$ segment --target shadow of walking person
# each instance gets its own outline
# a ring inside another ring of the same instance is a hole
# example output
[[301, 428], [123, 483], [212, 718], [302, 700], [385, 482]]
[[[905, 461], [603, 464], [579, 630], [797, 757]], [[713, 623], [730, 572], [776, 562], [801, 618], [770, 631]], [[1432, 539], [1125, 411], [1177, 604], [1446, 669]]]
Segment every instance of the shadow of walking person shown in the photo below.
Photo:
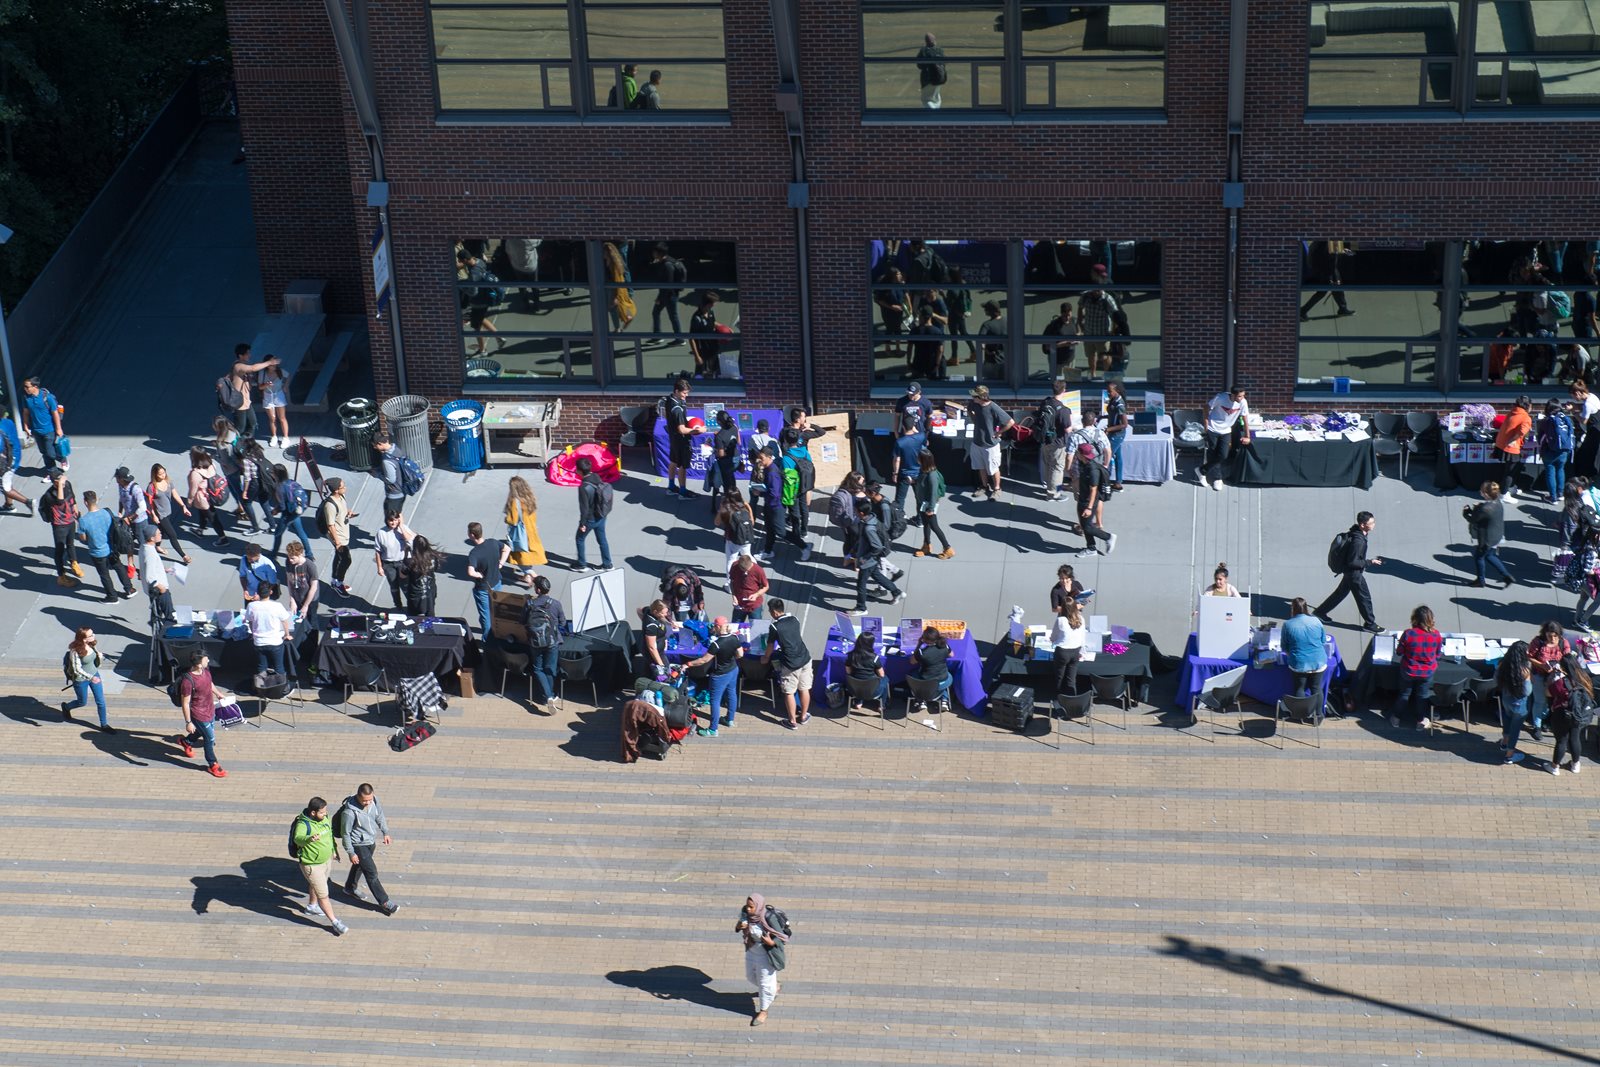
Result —
[[304, 879], [295, 863], [287, 858], [262, 857], [240, 863], [241, 875], [229, 874], [192, 877], [191, 882], [195, 888], [191, 907], [198, 914], [209, 914], [212, 902], [254, 912], [265, 916], [315, 928], [323, 926], [304, 913], [301, 903], [305, 890]]
[[683, 965], [670, 965], [646, 970], [609, 972], [606, 977], [612, 983], [645, 991], [657, 999], [685, 1001], [710, 1008], [747, 1016], [752, 1010], [750, 994], [721, 992], [710, 987], [711, 977], [701, 970]]

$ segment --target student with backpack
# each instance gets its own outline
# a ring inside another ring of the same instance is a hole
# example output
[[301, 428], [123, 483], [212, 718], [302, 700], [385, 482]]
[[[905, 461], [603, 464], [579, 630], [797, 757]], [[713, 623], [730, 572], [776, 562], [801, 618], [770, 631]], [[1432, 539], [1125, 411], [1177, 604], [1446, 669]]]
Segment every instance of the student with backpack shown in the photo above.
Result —
[[[31, 433], [39, 450], [41, 461], [47, 471], [55, 467], [65, 470], [70, 467], [65, 451], [61, 446], [66, 437], [62, 425], [62, 406], [49, 390], [43, 388], [38, 377], [30, 377], [23, 383], [22, 413], [23, 429]], [[14, 459], [20, 462], [20, 455]]]
[[98, 495], [92, 491], [86, 491], [83, 497], [85, 511], [78, 521], [78, 537], [84, 541], [103, 588], [105, 603], [113, 603], [119, 599], [112, 586], [112, 570], [116, 571], [123, 588], [122, 598], [131, 598], [134, 594], [130, 577], [124, 568], [117, 566], [114, 554], [113, 533], [121, 524], [111, 512], [98, 506]]
[[[652, 333], [661, 334], [661, 315], [665, 312], [675, 337], [682, 335], [678, 305], [682, 287], [688, 283], [687, 268], [682, 260], [671, 256], [667, 245], [663, 241], [653, 245], [651, 264], [655, 278], [662, 286], [657, 289], [652, 311]], [[697, 353], [697, 370], [715, 375], [717, 369], [713, 366], [707, 371], [700, 367]]]
[[945, 481], [936, 464], [936, 459], [931, 451], [924, 449], [919, 455], [920, 472], [915, 485], [915, 498], [918, 514], [923, 530], [923, 544], [913, 555], [920, 557], [933, 555], [932, 540], [936, 536], [943, 548], [936, 557], [944, 561], [954, 557], [954, 552], [937, 518], [938, 505], [945, 495]]
[[601, 569], [610, 571], [613, 566], [606, 530], [607, 519], [614, 506], [614, 490], [594, 469], [593, 461], [586, 455], [576, 460], [576, 469], [581, 478], [578, 493], [579, 515], [576, 539], [576, 573], [588, 573], [591, 569], [586, 562], [585, 543], [588, 534], [593, 533], [601, 553]]
[[559, 650], [562, 643], [562, 633], [567, 623], [562, 606], [558, 600], [550, 595], [551, 583], [541, 574], [533, 579], [534, 596], [528, 600], [524, 610], [524, 623], [528, 638], [531, 674], [543, 691], [543, 701], [549, 710], [561, 710], [556, 687], [559, 664]]
[[307, 547], [306, 557], [314, 559], [314, 554], [309, 549], [311, 539], [303, 524], [304, 513], [310, 505], [309, 494], [289, 473], [283, 464], [273, 466], [274, 477], [278, 484], [274, 505], [279, 514], [274, 530], [272, 553], [274, 557], [278, 556], [283, 537], [286, 531], [292, 529], [299, 541]]
[[815, 468], [798, 428], [790, 427], [783, 431], [781, 441], [784, 451], [780, 461], [782, 484], [779, 497], [785, 512], [785, 519], [794, 538], [802, 548], [801, 561], [809, 560], [812, 548], [807, 537], [809, 521], [809, 495], [815, 483]]
[[873, 512], [873, 503], [865, 495], [853, 502], [858, 531], [855, 544], [856, 572], [856, 602], [849, 613], [853, 615], [863, 615], [866, 610], [866, 594], [869, 580], [880, 586], [888, 595], [890, 604], [899, 603], [906, 596], [883, 570], [882, 563], [888, 552], [888, 546], [881, 528]]
[[755, 525], [753, 513], [738, 488], [731, 488], [722, 494], [722, 504], [714, 521], [714, 526], [724, 532], [725, 567], [730, 567], [742, 555], [750, 553], [755, 535]]
[[209, 774], [217, 778], [224, 778], [228, 773], [219, 766], [215, 745], [215, 713], [217, 705], [217, 692], [209, 667], [209, 658], [203, 650], [196, 650], [191, 654], [187, 672], [169, 686], [169, 695], [181, 710], [186, 730], [179, 740], [184, 756], [191, 759], [194, 754], [194, 743], [202, 743]]
[[1567, 465], [1576, 447], [1576, 428], [1563, 403], [1556, 399], [1550, 399], [1546, 403], [1537, 431], [1537, 441], [1540, 457], [1545, 469], [1546, 485], [1550, 503], [1554, 504], [1561, 499], [1565, 489]]
[[423, 476], [420, 468], [415, 461], [403, 454], [394, 444], [391, 435], [381, 432], [373, 440], [375, 470], [384, 486], [386, 512], [402, 510], [405, 498], [415, 495], [422, 489]]
[[359, 883], [364, 876], [375, 901], [386, 914], [393, 916], [399, 907], [391, 901], [380, 879], [375, 860], [377, 844], [390, 845], [391, 839], [385, 815], [371, 784], [362, 782], [356, 793], [345, 799], [336, 813], [334, 821], [336, 837], [343, 842], [350, 866], [343, 888], [346, 895], [357, 900], [362, 900]]
[[91, 627], [81, 627], [76, 630], [63, 658], [63, 669], [67, 683], [73, 688], [75, 700], [61, 702], [63, 721], [73, 721], [72, 710], [86, 706], [92, 692], [99, 720], [98, 730], [103, 733], [116, 733], [109, 724], [101, 676], [102, 657], [97, 648], [97, 639]]
[[1042, 483], [1048, 499], [1052, 501], [1059, 500], [1070, 457], [1071, 410], [1065, 405], [1069, 382], [1064, 378], [1059, 377], [1053, 380], [1052, 392], [1035, 412], [1033, 429], [1040, 442], [1040, 466]]
[[227, 479], [218, 469], [210, 452], [202, 447], [196, 446], [190, 449], [191, 468], [187, 478], [188, 488], [186, 500], [191, 516], [195, 519], [197, 527], [203, 534], [208, 524], [216, 535], [215, 546], [221, 548], [229, 543], [221, 522], [221, 510], [227, 502], [229, 490]]
[[1332, 624], [1328, 614], [1347, 596], [1353, 595], [1365, 629], [1371, 633], [1382, 633], [1383, 629], [1375, 620], [1371, 595], [1364, 575], [1368, 566], [1382, 566], [1382, 557], [1368, 558], [1369, 538], [1375, 526], [1375, 517], [1370, 511], [1360, 511], [1350, 529], [1337, 535], [1330, 544], [1327, 561], [1330, 570], [1342, 577], [1336, 588], [1312, 613], [1326, 625]]
[[757, 988], [756, 1011], [751, 1022], [752, 1027], [763, 1026], [767, 1020], [768, 1011], [781, 988], [777, 973], [787, 966], [786, 948], [793, 931], [786, 916], [781, 910], [766, 904], [763, 894], [755, 893], [747, 897], [734, 926], [734, 931], [742, 935], [744, 947], [747, 979]]
[[338, 852], [333, 826], [329, 818], [326, 800], [319, 796], [313, 796], [303, 811], [292, 821], [289, 833], [289, 854], [299, 865], [308, 886], [308, 902], [305, 909], [309, 915], [328, 917], [334, 936], [343, 936], [348, 927], [336, 917], [329, 899], [329, 875], [332, 861]]
[[[269, 527], [278, 489], [278, 480], [273, 465], [269, 463], [259, 443], [246, 437], [240, 445], [241, 474], [240, 478], [242, 494], [239, 498], [244, 517], [249, 521], [253, 532], [263, 527]], [[260, 505], [262, 516], [259, 523], [255, 517], [254, 505]]]
[[1552, 758], [1546, 766], [1550, 774], [1559, 775], [1565, 757], [1571, 758], [1566, 768], [1575, 774], [1580, 772], [1583, 749], [1582, 734], [1584, 729], [1594, 721], [1596, 710], [1595, 694], [1589, 674], [1576, 655], [1569, 652], [1559, 661], [1558, 670], [1553, 673], [1548, 687], [1549, 719], [1555, 742]]
[[50, 470], [50, 486], [39, 498], [38, 514], [51, 528], [54, 557], [58, 585], [68, 588], [76, 586], [81, 568], [76, 559], [75, 537], [77, 520], [81, 514], [73, 488], [61, 466]]
[[762, 565], [769, 565], [774, 561], [777, 543], [782, 540], [801, 548], [801, 561], [809, 559], [810, 548], [797, 531], [790, 528], [787, 518], [790, 509], [784, 498], [798, 493], [798, 474], [782, 466], [771, 451], [762, 450], [754, 453], [756, 465], [755, 478], [762, 486], [765, 511], [764, 518], [765, 530], [762, 550], [757, 559]]

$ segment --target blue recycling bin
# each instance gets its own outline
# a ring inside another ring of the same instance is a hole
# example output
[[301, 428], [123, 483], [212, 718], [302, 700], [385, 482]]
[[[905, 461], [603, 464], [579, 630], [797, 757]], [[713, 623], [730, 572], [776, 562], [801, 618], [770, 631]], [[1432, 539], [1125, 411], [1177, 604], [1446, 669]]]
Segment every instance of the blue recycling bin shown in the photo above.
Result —
[[473, 400], [463, 399], [450, 402], [442, 406], [440, 411], [447, 433], [448, 462], [454, 471], [465, 473], [483, 468], [485, 457], [482, 424], [485, 409], [483, 403]]

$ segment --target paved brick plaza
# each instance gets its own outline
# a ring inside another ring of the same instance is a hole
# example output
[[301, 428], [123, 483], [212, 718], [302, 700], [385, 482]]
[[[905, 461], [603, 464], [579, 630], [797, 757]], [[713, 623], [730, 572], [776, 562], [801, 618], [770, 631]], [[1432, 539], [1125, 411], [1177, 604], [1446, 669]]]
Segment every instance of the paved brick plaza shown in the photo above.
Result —
[[[612, 714], [579, 707], [547, 719], [491, 695], [452, 706], [439, 736], [404, 757], [388, 752], [384, 724], [313, 705], [297, 724], [236, 727], [218, 742], [231, 777], [215, 784], [169, 745], [175, 714], [160, 693], [130, 685], [116, 702], [117, 739], [58, 723], [52, 672], [41, 667], [3, 698], [8, 856], [0, 865], [8, 910], [0, 1063], [223, 1063], [964, 1064], [1028, 1062], [1342, 1064], [1555, 1062], [1546, 1042], [1587, 1063], [1600, 1045], [1593, 1009], [1594, 877], [1587, 781], [1492, 765], [1487, 731], [1393, 744], [1353, 720], [1328, 724], [1322, 751], [1234, 735], [1210, 744], [1138, 718], [1129, 733], [1101, 725], [1092, 749], [1075, 732], [1053, 748], [967, 720], [939, 736], [919, 725], [813, 722], [795, 738], [751, 701], [731, 737], [690, 742], [666, 764], [617, 765]], [[282, 852], [287, 821], [314, 791], [336, 803], [364, 776], [375, 780], [397, 838], [380, 856], [398, 916], [341, 905], [352, 933], [338, 940], [299, 914], [302, 880]], [[768, 1027], [753, 1031], [732, 914], [757, 889], [797, 922], [792, 962]], [[1268, 980], [1255, 967], [1295, 969], [1304, 981]], [[1218, 951], [1243, 962], [1244, 973], [1214, 965]]]

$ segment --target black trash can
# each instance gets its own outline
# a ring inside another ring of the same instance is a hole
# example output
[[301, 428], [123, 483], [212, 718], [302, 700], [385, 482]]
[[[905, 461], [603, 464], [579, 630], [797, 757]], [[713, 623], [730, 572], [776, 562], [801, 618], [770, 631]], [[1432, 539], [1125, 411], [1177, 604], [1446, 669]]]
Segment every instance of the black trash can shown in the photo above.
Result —
[[407, 394], [390, 398], [382, 403], [382, 412], [387, 420], [390, 435], [403, 455], [413, 460], [426, 473], [434, 464], [427, 418], [432, 405], [425, 397]]
[[370, 469], [372, 462], [372, 440], [376, 433], [379, 419], [379, 410], [374, 401], [364, 398], [353, 398], [337, 408], [347, 453], [347, 465], [351, 471], [364, 471]]

